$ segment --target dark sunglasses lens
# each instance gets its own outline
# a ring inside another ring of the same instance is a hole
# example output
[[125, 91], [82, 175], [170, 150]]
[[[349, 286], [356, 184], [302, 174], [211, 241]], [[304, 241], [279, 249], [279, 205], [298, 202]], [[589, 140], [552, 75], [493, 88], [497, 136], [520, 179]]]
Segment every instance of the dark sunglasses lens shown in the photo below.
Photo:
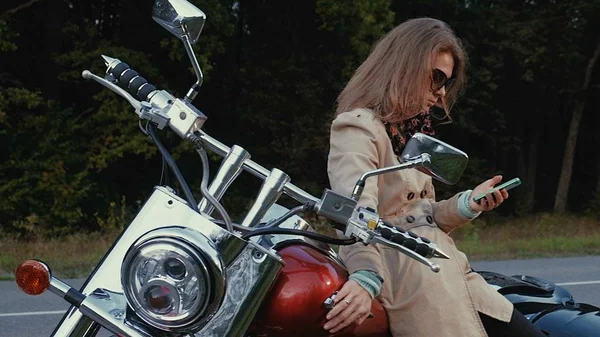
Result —
[[445, 73], [438, 69], [434, 69], [433, 73], [432, 74], [432, 90], [437, 91], [444, 87], [446, 91], [450, 90], [455, 81], [455, 78], [452, 78], [448, 79]]
[[442, 88], [446, 83], [447, 79], [447, 77], [443, 72], [438, 69], [434, 69], [433, 73], [432, 74], [432, 83], [433, 89], [437, 91], [438, 90]]

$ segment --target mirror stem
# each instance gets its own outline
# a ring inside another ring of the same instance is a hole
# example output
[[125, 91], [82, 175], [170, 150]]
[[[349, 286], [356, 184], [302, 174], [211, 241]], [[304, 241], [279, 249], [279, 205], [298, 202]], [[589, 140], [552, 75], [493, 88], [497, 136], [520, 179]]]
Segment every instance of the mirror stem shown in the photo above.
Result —
[[358, 202], [358, 200], [362, 194], [365, 184], [365, 180], [362, 179], [362, 176], [357, 182], [352, 193], [351, 198], [354, 201]]
[[191, 102], [197, 96], [199, 87], [203, 84], [203, 75], [200, 66], [193, 50], [192, 45], [189, 40], [187, 32], [187, 29], [185, 25], [181, 26], [185, 34], [182, 36], [182, 40], [189, 58], [191, 62], [198, 80], [192, 86], [185, 97], [186, 102]]
[[378, 175], [398, 170], [409, 168], [420, 165], [426, 162], [431, 162], [431, 156], [426, 153], [422, 153], [419, 157], [412, 158], [405, 162], [401, 164], [393, 166], [378, 169], [364, 173], [357, 182], [355, 186], [351, 197], [353, 201], [358, 201], [364, 189], [366, 179], [372, 176]]

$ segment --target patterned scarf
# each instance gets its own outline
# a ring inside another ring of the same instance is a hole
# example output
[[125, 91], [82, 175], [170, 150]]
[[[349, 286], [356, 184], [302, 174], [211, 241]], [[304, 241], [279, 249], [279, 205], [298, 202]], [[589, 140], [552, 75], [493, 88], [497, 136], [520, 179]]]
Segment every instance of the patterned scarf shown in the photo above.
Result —
[[388, 136], [391, 141], [394, 153], [399, 157], [400, 157], [407, 141], [416, 133], [420, 132], [421, 133], [433, 136], [435, 133], [431, 123], [431, 115], [429, 111], [424, 111], [418, 115], [402, 122], [400, 125], [387, 122], [384, 123]]

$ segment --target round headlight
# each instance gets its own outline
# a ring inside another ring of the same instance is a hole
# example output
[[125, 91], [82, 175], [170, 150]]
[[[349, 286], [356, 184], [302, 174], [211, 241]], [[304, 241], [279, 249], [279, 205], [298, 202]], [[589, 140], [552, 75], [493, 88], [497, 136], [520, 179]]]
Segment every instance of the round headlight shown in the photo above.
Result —
[[[204, 317], [214, 312], [220, 302], [220, 298], [224, 291], [224, 281], [218, 254], [207, 239], [197, 232], [179, 229], [170, 229], [158, 236], [154, 235], [142, 237], [126, 254], [121, 271], [123, 288], [129, 305], [140, 318], [151, 326], [166, 331], [173, 331], [198, 325]], [[197, 240], [199, 236], [206, 240]], [[195, 235], [183, 235], [192, 233]]]

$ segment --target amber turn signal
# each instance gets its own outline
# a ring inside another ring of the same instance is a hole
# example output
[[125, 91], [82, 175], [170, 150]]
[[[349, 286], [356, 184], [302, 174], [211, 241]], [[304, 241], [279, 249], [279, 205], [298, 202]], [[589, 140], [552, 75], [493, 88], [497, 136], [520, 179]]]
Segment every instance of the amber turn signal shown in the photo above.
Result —
[[19, 288], [24, 292], [30, 295], [38, 295], [44, 292], [50, 285], [51, 274], [49, 269], [43, 262], [35, 260], [27, 260], [17, 267], [15, 274], [16, 282]]

